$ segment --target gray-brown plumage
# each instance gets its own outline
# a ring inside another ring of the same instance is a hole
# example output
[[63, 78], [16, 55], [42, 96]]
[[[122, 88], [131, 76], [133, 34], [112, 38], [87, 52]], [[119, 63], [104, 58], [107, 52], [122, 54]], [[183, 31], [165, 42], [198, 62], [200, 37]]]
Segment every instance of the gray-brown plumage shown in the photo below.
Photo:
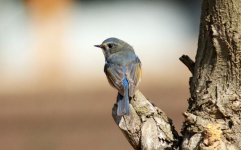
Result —
[[133, 97], [136, 91], [141, 80], [142, 71], [141, 70], [141, 63], [139, 59], [136, 55], [133, 48], [127, 43], [123, 41], [116, 38], [110, 38], [106, 40], [100, 45], [95, 45], [98, 47], [102, 48], [105, 58], [105, 64], [104, 71], [110, 84], [111, 85], [118, 90], [119, 94], [123, 96], [118, 100], [118, 104], [117, 115], [121, 116], [124, 115], [128, 115], [129, 113], [129, 97]]

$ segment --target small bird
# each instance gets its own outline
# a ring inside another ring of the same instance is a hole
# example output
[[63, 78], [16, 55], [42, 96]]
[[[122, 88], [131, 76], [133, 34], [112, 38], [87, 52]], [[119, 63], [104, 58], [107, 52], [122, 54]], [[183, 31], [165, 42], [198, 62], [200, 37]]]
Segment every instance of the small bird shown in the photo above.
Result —
[[140, 84], [142, 74], [141, 63], [139, 59], [135, 53], [133, 47], [131, 46], [127, 43], [119, 39], [115, 38], [109, 38], [105, 40], [99, 45], [95, 45], [95, 47], [101, 48], [105, 57], [105, 62], [104, 71], [111, 86], [112, 86], [118, 90], [117, 105], [118, 105], [117, 110], [117, 114], [118, 116], [129, 115], [129, 104], [130, 98], [132, 98], [138, 88], [139, 82]]

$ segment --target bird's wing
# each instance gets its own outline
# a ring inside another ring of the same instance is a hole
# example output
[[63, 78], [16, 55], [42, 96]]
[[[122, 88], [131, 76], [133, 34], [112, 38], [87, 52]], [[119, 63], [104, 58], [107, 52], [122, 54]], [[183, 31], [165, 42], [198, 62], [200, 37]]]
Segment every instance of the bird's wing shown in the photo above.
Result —
[[129, 80], [129, 96], [133, 97], [136, 91], [141, 80], [142, 72], [141, 67], [141, 63], [138, 57], [136, 57], [136, 59], [132, 62], [127, 65], [127, 71], [126, 71], [128, 82]]
[[[127, 66], [123, 66], [110, 63], [106, 63], [104, 69], [104, 71], [111, 86], [112, 86], [118, 90], [121, 95], [124, 95], [124, 89], [122, 81], [126, 78], [127, 78], [129, 85], [129, 96], [132, 97], [133, 97], [136, 91], [141, 80], [142, 72], [141, 67], [141, 63], [138, 57], [137, 56], [134, 60], [127, 64]], [[124, 71], [123, 69], [124, 67]]]
[[120, 94], [123, 95], [124, 95], [124, 90], [122, 82], [124, 78], [123, 70], [122, 66], [110, 63], [106, 63], [104, 67], [104, 71], [111, 86], [112, 86], [117, 89]]

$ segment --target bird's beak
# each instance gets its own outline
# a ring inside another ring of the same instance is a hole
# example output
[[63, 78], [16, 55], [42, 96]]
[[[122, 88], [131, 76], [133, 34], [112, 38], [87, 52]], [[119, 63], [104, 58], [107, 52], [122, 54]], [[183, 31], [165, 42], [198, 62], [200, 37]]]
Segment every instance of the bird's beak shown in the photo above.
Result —
[[99, 48], [103, 48], [103, 46], [101, 45], [94, 45], [94, 46]]

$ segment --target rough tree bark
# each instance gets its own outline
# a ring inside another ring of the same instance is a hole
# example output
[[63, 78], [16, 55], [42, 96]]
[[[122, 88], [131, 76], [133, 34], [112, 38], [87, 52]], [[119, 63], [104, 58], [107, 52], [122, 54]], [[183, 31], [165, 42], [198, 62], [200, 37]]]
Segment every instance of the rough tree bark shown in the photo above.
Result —
[[131, 110], [131, 116], [118, 117], [116, 114], [116, 105], [114, 105], [112, 112], [113, 118], [135, 150], [140, 150], [138, 149], [149, 150], [174, 149], [195, 150], [201, 149], [206, 150], [237, 150], [241, 149], [241, 64], [241, 0], [203, 0], [201, 20], [198, 47], [196, 58], [194, 63], [188, 56], [184, 56], [179, 59], [189, 68], [193, 75], [190, 79], [190, 90], [191, 96], [188, 109], [184, 114], [185, 120], [182, 130], [182, 136], [179, 136], [175, 130], [170, 119], [166, 116], [164, 112], [152, 104], [138, 91], [135, 95], [130, 104]]

